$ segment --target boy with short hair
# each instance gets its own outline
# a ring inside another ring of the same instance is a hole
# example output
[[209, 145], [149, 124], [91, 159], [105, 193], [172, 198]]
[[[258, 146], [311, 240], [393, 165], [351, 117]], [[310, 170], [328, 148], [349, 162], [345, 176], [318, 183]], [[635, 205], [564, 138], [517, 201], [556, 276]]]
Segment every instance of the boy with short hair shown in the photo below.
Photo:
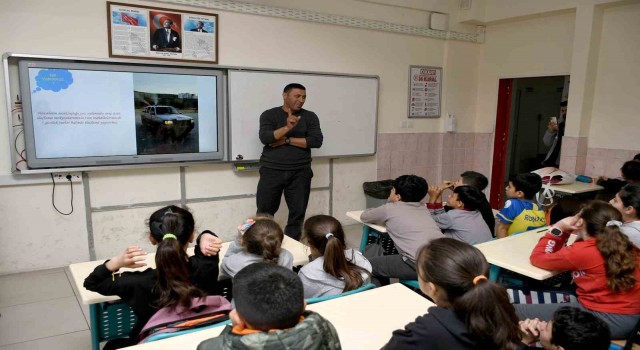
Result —
[[197, 350], [238, 349], [254, 350], [289, 349], [341, 350], [341, 345], [336, 331], [331, 323], [315, 312], [305, 311], [306, 303], [304, 299], [302, 282], [294, 272], [278, 265], [267, 263], [254, 263], [240, 270], [233, 279], [233, 295], [235, 307], [229, 315], [233, 325], [227, 325], [218, 337], [206, 340], [198, 346]]
[[606, 323], [590, 312], [584, 311], [574, 307], [565, 306], [556, 310], [551, 321], [547, 322], [536, 319], [527, 319], [520, 322], [520, 329], [522, 333], [522, 343], [518, 349], [539, 349], [527, 345], [539, 340], [544, 349], [549, 350], [581, 350], [585, 349], [598, 350], [604, 350], [609, 349], [611, 336], [609, 328]]
[[503, 207], [497, 215], [499, 223], [496, 233], [497, 238], [503, 238], [509, 235], [522, 232], [541, 227], [546, 225], [545, 214], [533, 201], [535, 194], [539, 192], [542, 186], [542, 181], [539, 175], [532, 173], [519, 173], [510, 176], [508, 185], [506, 188], [506, 196], [508, 199]]
[[372, 265], [372, 282], [378, 286], [389, 284], [389, 278], [409, 279], [416, 280], [416, 272], [415, 263], [419, 248], [433, 239], [442, 238], [443, 235], [426, 207], [421, 201], [427, 195], [428, 185], [424, 178], [414, 175], [404, 175], [394, 179], [392, 189], [387, 203], [379, 207], [367, 209], [362, 213], [360, 218], [363, 222], [384, 224], [399, 253], [398, 255], [383, 255], [384, 249], [378, 244], [369, 244], [363, 253]]

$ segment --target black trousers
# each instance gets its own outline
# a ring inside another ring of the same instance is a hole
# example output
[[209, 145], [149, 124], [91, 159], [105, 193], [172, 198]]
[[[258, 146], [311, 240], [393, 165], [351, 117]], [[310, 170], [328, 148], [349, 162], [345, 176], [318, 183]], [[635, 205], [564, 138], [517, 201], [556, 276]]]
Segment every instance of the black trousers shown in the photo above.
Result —
[[308, 168], [296, 170], [279, 170], [261, 167], [260, 170], [260, 177], [257, 189], [256, 200], [258, 213], [267, 213], [274, 216], [280, 205], [282, 193], [284, 193], [285, 200], [289, 211], [288, 220], [284, 233], [293, 239], [300, 240], [302, 227], [309, 199], [311, 183], [313, 173], [310, 167]]

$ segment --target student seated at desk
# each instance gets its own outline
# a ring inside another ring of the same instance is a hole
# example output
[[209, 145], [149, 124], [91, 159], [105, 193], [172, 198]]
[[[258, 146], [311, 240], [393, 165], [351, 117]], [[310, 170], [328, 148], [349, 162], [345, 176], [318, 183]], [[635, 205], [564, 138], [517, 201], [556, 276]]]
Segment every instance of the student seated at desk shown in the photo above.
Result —
[[379, 207], [365, 210], [361, 215], [360, 219], [366, 223], [380, 223], [385, 225], [389, 235], [392, 239], [399, 254], [383, 256], [383, 248], [378, 244], [370, 244], [365, 248], [364, 255], [372, 265], [372, 282], [378, 286], [389, 284], [389, 278], [415, 279], [415, 262], [419, 248], [433, 239], [444, 237], [425, 206], [421, 201], [427, 194], [428, 184], [424, 178], [413, 175], [403, 175], [394, 180], [392, 189], [387, 203]]
[[260, 214], [254, 218], [248, 219], [242, 224], [238, 226], [238, 237], [229, 247], [221, 263], [221, 277], [226, 278], [230, 278], [234, 277], [236, 273], [248, 265], [258, 262], [267, 262], [272, 263], [292, 269], [293, 265], [293, 257], [292, 253], [281, 247], [284, 236], [282, 229], [270, 216]]
[[442, 204], [442, 193], [445, 188], [434, 186], [430, 186], [428, 191], [429, 195], [429, 200], [427, 206], [435, 221], [446, 237], [457, 239], [473, 245], [474, 244], [482, 243], [492, 239], [491, 233], [478, 209], [484, 196], [474, 188], [470, 186], [457, 186], [449, 196], [447, 200], [447, 205], [452, 209], [446, 212], [445, 211]]
[[640, 184], [628, 184], [621, 189], [609, 203], [621, 213], [623, 223], [620, 227], [620, 231], [627, 236], [634, 245], [638, 248], [640, 248]]
[[466, 243], [449, 238], [440, 238], [432, 241], [420, 250], [417, 264], [418, 268], [417, 275], [421, 291], [430, 297], [437, 306], [429, 308], [427, 314], [406, 325], [404, 329], [394, 331], [390, 340], [382, 349], [448, 349], [452, 350], [477, 349], [514, 349], [520, 341], [517, 317], [505, 289], [501, 286], [487, 279], [489, 265], [484, 256], [478, 249]]
[[624, 185], [629, 184], [640, 183], [640, 152], [632, 160], [625, 162], [620, 169], [621, 173], [621, 179], [616, 178], [614, 179], [610, 179], [604, 176], [599, 176], [594, 178], [594, 183], [603, 187], [604, 188], [598, 195], [597, 199], [606, 199], [608, 200], [620, 190]]
[[[444, 181], [440, 187], [453, 189], [459, 186], [469, 186], [476, 189], [482, 195], [482, 199], [478, 208], [478, 210], [482, 216], [483, 219], [489, 228], [492, 236], [495, 237], [495, 216], [491, 207], [485, 195], [482, 193], [488, 185], [488, 181], [487, 177], [480, 173], [473, 171], [466, 171], [461, 174], [458, 181]], [[452, 209], [445, 205], [445, 210], [448, 211]]]
[[217, 285], [219, 259], [217, 254], [222, 246], [221, 240], [209, 231], [205, 231], [198, 237], [194, 256], [188, 257], [186, 251], [188, 244], [194, 240], [194, 220], [190, 211], [174, 206], [169, 206], [160, 209], [153, 213], [148, 222], [150, 231], [149, 238], [152, 244], [157, 245], [157, 251], [155, 257], [156, 269], [149, 268], [143, 271], [116, 273], [122, 267], [134, 268], [143, 267], [146, 253], [138, 246], [130, 246], [121, 254], [98, 266], [84, 281], [84, 288], [105, 295], [117, 295], [132, 308], [138, 319], [128, 338], [116, 339], [107, 342], [104, 349], [116, 349], [137, 344], [141, 329], [159, 308], [177, 306], [190, 307], [191, 299], [211, 294], [218, 294]]
[[298, 274], [303, 283], [305, 299], [309, 298], [334, 295], [356, 289], [370, 282], [371, 264], [361, 253], [353, 249], [346, 249], [343, 228], [339, 221], [333, 217], [325, 215], [317, 215], [306, 219], [303, 228], [302, 240], [310, 247], [312, 261], [301, 268]]
[[267, 263], [255, 263], [244, 268], [235, 275], [232, 288], [236, 308], [230, 314], [232, 325], [226, 326], [219, 336], [202, 342], [196, 350], [226, 350], [230, 349], [249, 350], [312, 349], [316, 350], [339, 350], [341, 347], [338, 335], [332, 324], [315, 312], [305, 310], [306, 304], [304, 300], [302, 283], [296, 274], [289, 269]]
[[535, 229], [546, 225], [545, 213], [533, 201], [535, 194], [539, 192], [542, 186], [542, 181], [539, 175], [532, 173], [519, 173], [510, 176], [508, 185], [505, 190], [508, 199], [503, 207], [497, 215], [499, 222], [496, 234], [497, 238], [503, 238], [513, 234]]
[[523, 335], [519, 350], [532, 349], [540, 349], [537, 347], [527, 345], [539, 341], [545, 350], [607, 350], [610, 346], [611, 337], [609, 328], [606, 323], [593, 314], [573, 307], [561, 307], [554, 312], [553, 319], [548, 322], [537, 319], [527, 319], [520, 322], [520, 329]]
[[[608, 324], [614, 339], [626, 338], [640, 318], [640, 257], [637, 250], [629, 240], [619, 229], [621, 214], [605, 201], [589, 201], [576, 216], [566, 218], [553, 225], [547, 233], [540, 240], [531, 254], [530, 260], [533, 265], [543, 269], [559, 271], [572, 271], [573, 280], [577, 287], [577, 303], [528, 305], [524, 304], [515, 305], [518, 316], [522, 319], [531, 318], [550, 319], [556, 309], [562, 305], [576, 307], [592, 312]], [[572, 232], [579, 236], [570, 247], [564, 246]]]

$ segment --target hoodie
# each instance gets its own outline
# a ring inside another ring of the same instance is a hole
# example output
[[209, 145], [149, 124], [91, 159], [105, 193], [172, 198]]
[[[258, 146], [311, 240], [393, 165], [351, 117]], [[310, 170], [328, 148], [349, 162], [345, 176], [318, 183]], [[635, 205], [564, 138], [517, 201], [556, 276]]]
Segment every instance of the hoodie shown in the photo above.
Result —
[[337, 332], [331, 323], [316, 313], [311, 311], [306, 311], [303, 315], [305, 318], [292, 328], [284, 330], [272, 330], [268, 332], [256, 332], [248, 334], [237, 334], [233, 332], [231, 326], [226, 326], [219, 336], [211, 339], [206, 340], [199, 344], [196, 350], [226, 350], [230, 349], [239, 350], [277, 350], [284, 349], [319, 350], [342, 350]]
[[477, 349], [473, 336], [468, 331], [464, 321], [458, 318], [453, 310], [436, 306], [428, 309], [428, 314], [419, 317], [413, 322], [406, 325], [404, 329], [394, 331], [390, 340], [383, 348], [384, 350], [399, 349], [463, 350], [466, 349]]
[[640, 249], [640, 220], [635, 220], [637, 221], [632, 221], [624, 223], [620, 228], [620, 231], [627, 236], [632, 243], [638, 248]]

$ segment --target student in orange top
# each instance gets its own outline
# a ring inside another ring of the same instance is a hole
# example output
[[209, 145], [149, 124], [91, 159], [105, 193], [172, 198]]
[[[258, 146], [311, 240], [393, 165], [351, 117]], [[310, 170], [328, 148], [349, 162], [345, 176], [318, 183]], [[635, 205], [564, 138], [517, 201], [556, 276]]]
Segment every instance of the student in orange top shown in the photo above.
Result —
[[[607, 323], [611, 330], [613, 339], [625, 338], [632, 330], [640, 318], [640, 275], [638, 251], [624, 234], [620, 231], [621, 215], [615, 208], [602, 201], [591, 201], [575, 216], [566, 218], [553, 225], [548, 232], [542, 237], [533, 251], [530, 258], [532, 264], [543, 269], [561, 271], [571, 270], [577, 289], [578, 303], [528, 305], [524, 304], [515, 305], [519, 318], [524, 319], [530, 318], [551, 319], [555, 310], [561, 306], [574, 306], [591, 312]], [[572, 232], [578, 235], [577, 240], [569, 247], [565, 246]]]

